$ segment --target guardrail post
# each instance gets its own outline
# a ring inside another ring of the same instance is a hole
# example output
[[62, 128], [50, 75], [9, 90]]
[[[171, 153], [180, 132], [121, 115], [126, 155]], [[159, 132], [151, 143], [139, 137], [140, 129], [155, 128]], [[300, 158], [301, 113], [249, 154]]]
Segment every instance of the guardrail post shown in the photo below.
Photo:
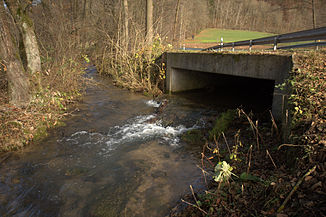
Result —
[[276, 51], [277, 49], [277, 37], [274, 37], [274, 43], [273, 50]]
[[234, 53], [235, 50], [234, 45], [234, 41], [232, 44], [232, 50]]
[[221, 51], [223, 51], [223, 45], [224, 45], [223, 41], [223, 37], [221, 37]]
[[249, 46], [249, 50], [251, 53], [252, 47], [252, 40], [250, 40]]

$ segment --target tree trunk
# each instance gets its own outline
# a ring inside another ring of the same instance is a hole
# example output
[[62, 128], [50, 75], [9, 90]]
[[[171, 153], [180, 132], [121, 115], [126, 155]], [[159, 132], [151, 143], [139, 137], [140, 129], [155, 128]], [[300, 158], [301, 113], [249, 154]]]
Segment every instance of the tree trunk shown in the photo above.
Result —
[[240, 3], [238, 10], [237, 17], [236, 15], [235, 27], [238, 27], [239, 20], [241, 9], [242, 11], [242, 3]]
[[124, 6], [124, 16], [125, 14], [124, 20], [125, 18], [124, 23], [124, 29], [125, 45], [126, 49], [128, 49], [129, 45], [129, 15], [128, 4], [128, 0], [124, 0], [123, 2]]
[[9, 31], [8, 24], [7, 14], [2, 3], [0, 6], [0, 35], [1, 33], [0, 42], [0, 56], [2, 60], [6, 63], [7, 69], [7, 74], [9, 86], [10, 103], [14, 105], [19, 107], [26, 106], [29, 102], [30, 98], [29, 87], [29, 79], [25, 72], [22, 64], [19, 58], [18, 51], [13, 42]]
[[148, 44], [151, 44], [153, 39], [153, 0], [146, 0], [146, 39]]
[[84, 0], [83, 5], [83, 17], [82, 15], [83, 19], [84, 21], [86, 17], [86, 10], [87, 0]]
[[315, 11], [316, 13], [315, 8], [315, 4], [314, 0], [311, 0], [312, 8], [312, 19], [313, 29], [317, 28], [316, 27], [316, 14]]
[[25, 21], [22, 25], [23, 31], [23, 38], [25, 49], [27, 60], [27, 70], [33, 74], [41, 71], [41, 63], [38, 45], [33, 27], [28, 25]]
[[184, 15], [183, 10], [184, 7], [181, 5], [180, 10], [180, 21], [179, 36], [179, 43], [181, 43], [184, 38], [182, 38], [183, 24], [183, 13]]
[[32, 73], [38, 72], [41, 71], [41, 63], [38, 44], [37, 43], [36, 36], [34, 31], [33, 22], [29, 17], [27, 13], [26, 8], [29, 6], [22, 3], [20, 4], [15, 0], [5, 0], [5, 2], [11, 14], [14, 18], [16, 25], [20, 27], [19, 28], [23, 37], [23, 41], [25, 49], [27, 60], [27, 70]]
[[174, 42], [176, 38], [176, 31], [177, 21], [179, 9], [180, 4], [180, 0], [177, 0], [177, 4], [176, 9], [174, 22], [173, 29], [173, 34], [172, 38]]
[[164, 6], [165, 8], [164, 3], [166, 1], [162, 0], [160, 1], [161, 3], [161, 7], [160, 5], [161, 10], [160, 21], [160, 26], [159, 31], [160, 35], [163, 35], [163, 25], [164, 11]]

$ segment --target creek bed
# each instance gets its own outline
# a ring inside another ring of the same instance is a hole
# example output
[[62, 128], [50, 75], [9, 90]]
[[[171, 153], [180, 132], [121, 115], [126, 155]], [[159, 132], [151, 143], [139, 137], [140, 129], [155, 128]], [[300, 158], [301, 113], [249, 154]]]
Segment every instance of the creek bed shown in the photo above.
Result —
[[192, 99], [199, 98], [197, 93], [191, 93], [186, 96], [182, 94], [168, 97], [168, 102], [163, 109], [159, 102], [151, 100], [147, 97], [124, 90], [115, 87], [109, 79], [100, 77], [96, 74], [95, 70], [89, 69], [87, 75], [97, 81], [99, 85], [90, 85], [83, 100], [78, 106], [78, 111], [67, 121], [65, 126], [51, 131], [50, 136], [38, 143], [14, 154], [0, 167], [0, 216], [7, 216], [148, 216], [166, 216], [182, 196], [190, 192], [189, 185], [193, 185], [196, 190], [203, 187], [204, 183], [201, 171], [198, 167], [200, 160], [201, 144], [189, 144], [181, 139], [183, 134], [191, 130], [205, 128], [208, 122], [214, 120], [218, 113], [228, 107], [223, 104], [223, 108], [214, 108]]
[[[171, 103], [167, 115], [157, 113], [157, 108], [160, 104], [144, 96], [114, 87], [110, 80], [98, 77], [93, 71], [87, 73], [101, 84], [87, 87], [85, 98], [78, 106], [79, 110], [66, 122], [66, 126], [51, 131], [50, 136], [40, 142], [15, 153], [0, 167], [0, 216], [164, 216], [168, 214], [170, 209], [189, 189], [190, 184], [200, 187], [203, 183], [200, 171], [197, 167], [200, 147], [188, 146], [180, 141], [180, 135], [190, 129], [202, 127], [197, 110], [180, 102]], [[162, 116], [168, 116], [179, 120], [170, 120], [168, 124], [163, 123]], [[171, 112], [176, 115], [171, 116]]]

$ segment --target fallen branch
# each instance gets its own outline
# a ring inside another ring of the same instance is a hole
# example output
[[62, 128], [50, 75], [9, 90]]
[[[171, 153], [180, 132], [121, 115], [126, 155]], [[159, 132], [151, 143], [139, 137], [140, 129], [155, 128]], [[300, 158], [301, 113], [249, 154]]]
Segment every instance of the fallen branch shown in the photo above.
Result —
[[194, 199], [196, 203], [197, 204], [193, 204], [183, 200], [182, 198], [181, 201], [187, 204], [197, 208], [198, 209], [206, 215], [208, 214], [207, 212], [200, 208], [197, 198], [195, 196], [194, 191], [192, 185], [190, 185], [190, 188]]
[[205, 214], [206, 216], [208, 213], [202, 209], [197, 205], [193, 204], [182, 199], [181, 200], [181, 201], [191, 206], [195, 207]]
[[260, 146], [259, 139], [263, 142], [263, 140], [262, 136], [259, 132], [258, 127], [258, 121], [256, 121], [256, 124], [254, 124], [250, 117], [242, 110], [244, 109], [240, 109], [239, 113], [240, 113], [244, 114], [248, 121], [252, 129], [254, 137], [256, 138], [258, 152], [260, 150]]
[[288, 144], [283, 144], [279, 146], [278, 149], [279, 151], [282, 147], [286, 146], [291, 147], [304, 147], [304, 145], [300, 145]]
[[247, 169], [247, 173], [248, 175], [250, 170], [251, 164], [252, 150], [253, 146], [251, 144], [250, 147], [248, 151], [248, 156], [247, 154], [248, 158], [248, 164]]
[[308, 171], [305, 175], [300, 178], [300, 179], [291, 191], [284, 201], [283, 204], [279, 207], [277, 211], [278, 213], [282, 211], [285, 207], [285, 206], [290, 199], [291, 197], [298, 188], [301, 183], [303, 182], [304, 178], [308, 176], [315, 171], [316, 167], [316, 165]]
[[230, 148], [225, 135], [223, 131], [222, 133], [223, 137], [227, 146], [229, 154], [231, 155], [231, 153]]

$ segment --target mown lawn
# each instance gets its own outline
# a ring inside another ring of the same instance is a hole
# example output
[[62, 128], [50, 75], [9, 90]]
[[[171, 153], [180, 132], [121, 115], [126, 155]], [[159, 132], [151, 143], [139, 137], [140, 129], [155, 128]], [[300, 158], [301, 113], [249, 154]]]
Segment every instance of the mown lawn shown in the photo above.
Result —
[[244, 40], [254, 39], [257, 38], [271, 36], [275, 34], [260, 32], [249, 31], [237, 30], [229, 30], [221, 29], [209, 28], [202, 31], [197, 35], [194, 38], [194, 40], [189, 39], [187, 42], [200, 43], [213, 43], [217, 42], [217, 39], [219, 42], [222, 36], [223, 38], [224, 43], [237, 41]]

